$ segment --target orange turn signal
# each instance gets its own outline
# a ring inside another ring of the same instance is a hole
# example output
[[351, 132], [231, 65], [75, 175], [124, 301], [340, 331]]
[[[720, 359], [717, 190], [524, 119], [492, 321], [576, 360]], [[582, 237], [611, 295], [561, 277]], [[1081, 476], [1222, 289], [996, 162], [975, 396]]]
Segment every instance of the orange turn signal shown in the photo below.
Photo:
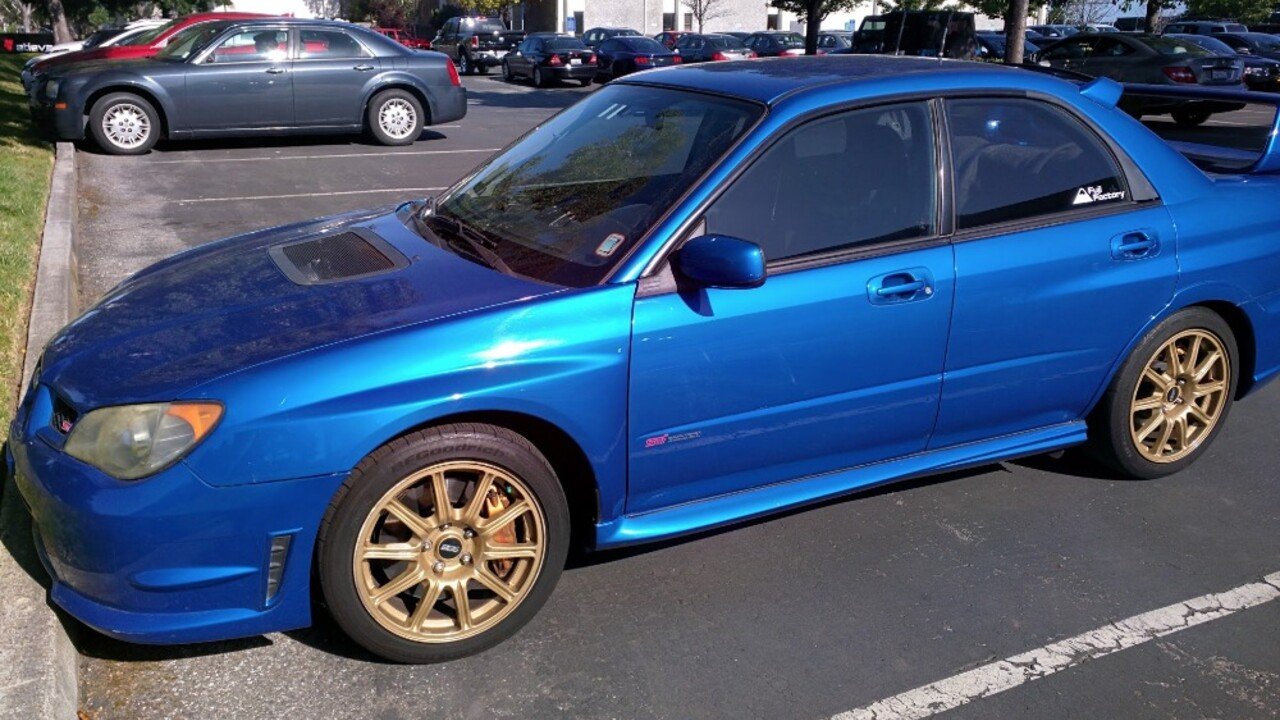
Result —
[[67, 103], [63, 102], [55, 103], [54, 108], [57, 110], [64, 110], [68, 108]]
[[166, 411], [167, 415], [181, 419], [193, 428], [194, 441], [198, 442], [216, 426], [223, 412], [223, 407], [216, 403], [194, 402], [178, 402], [170, 405]]

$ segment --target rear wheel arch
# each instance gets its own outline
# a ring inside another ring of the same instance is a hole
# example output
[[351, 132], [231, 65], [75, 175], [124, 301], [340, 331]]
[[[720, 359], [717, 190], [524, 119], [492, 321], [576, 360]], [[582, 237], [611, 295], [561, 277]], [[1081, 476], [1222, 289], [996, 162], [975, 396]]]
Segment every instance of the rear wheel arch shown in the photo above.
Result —
[[434, 106], [428, 94], [419, 87], [411, 83], [402, 81], [392, 81], [373, 87], [366, 96], [362, 105], [361, 114], [362, 121], [367, 118], [370, 105], [374, 99], [381, 93], [388, 90], [400, 90], [410, 93], [418, 100], [427, 116], [424, 120], [423, 125], [428, 126], [432, 123], [432, 119], [435, 115]]
[[1243, 397], [1253, 387], [1253, 380], [1256, 369], [1256, 339], [1252, 322], [1245, 311], [1237, 305], [1226, 301], [1206, 301], [1190, 306], [1206, 308], [1221, 317], [1231, 329], [1237, 346], [1239, 365], [1237, 372], [1238, 381], [1236, 399]]

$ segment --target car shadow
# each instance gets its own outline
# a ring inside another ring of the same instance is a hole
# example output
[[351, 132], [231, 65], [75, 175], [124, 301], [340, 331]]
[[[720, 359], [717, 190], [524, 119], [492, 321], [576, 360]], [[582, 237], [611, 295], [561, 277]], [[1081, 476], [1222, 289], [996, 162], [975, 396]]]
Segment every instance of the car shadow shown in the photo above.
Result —
[[[545, 88], [534, 88], [530, 81], [506, 81], [499, 77], [480, 76], [467, 79], [472, 83], [468, 88], [468, 103], [475, 106], [523, 109], [562, 109], [568, 107], [599, 87], [597, 83], [584, 88], [566, 83], [553, 84]], [[511, 92], [516, 88], [527, 89], [529, 92]]]
[[[162, 140], [153, 148], [151, 154], [162, 157], [170, 153], [210, 150], [294, 148], [303, 147], [332, 148], [380, 148], [393, 153], [398, 148], [383, 145], [365, 135], [272, 135], [172, 140]], [[77, 143], [78, 151], [103, 156], [111, 157], [89, 139]], [[427, 128], [415, 142], [426, 142], [445, 139], [449, 137], [445, 133]]]

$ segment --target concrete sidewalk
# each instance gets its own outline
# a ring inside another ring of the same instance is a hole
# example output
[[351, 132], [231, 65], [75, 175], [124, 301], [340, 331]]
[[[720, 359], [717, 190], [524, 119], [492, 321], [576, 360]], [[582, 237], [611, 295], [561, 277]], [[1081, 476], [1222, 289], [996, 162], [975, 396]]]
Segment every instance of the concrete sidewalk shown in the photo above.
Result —
[[[7, 471], [0, 503], [0, 592], [0, 681], [0, 720], [73, 719], [78, 710], [77, 656], [62, 619], [47, 601], [48, 578], [33, 547], [30, 515]], [[77, 176], [74, 145], [59, 142], [42, 240], [23, 373], [23, 389], [27, 386], [44, 345], [76, 314], [77, 278], [75, 257]]]

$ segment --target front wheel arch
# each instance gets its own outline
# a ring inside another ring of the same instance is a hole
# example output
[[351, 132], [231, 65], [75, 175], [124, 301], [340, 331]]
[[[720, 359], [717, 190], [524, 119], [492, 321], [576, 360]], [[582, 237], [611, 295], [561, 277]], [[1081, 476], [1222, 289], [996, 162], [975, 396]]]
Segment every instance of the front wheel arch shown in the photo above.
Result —
[[168, 138], [170, 134], [170, 127], [167, 109], [156, 94], [147, 89], [133, 85], [111, 84], [95, 90], [88, 97], [83, 108], [84, 115], [83, 120], [86, 124], [95, 104], [105, 96], [115, 93], [127, 93], [135, 95], [147, 101], [158, 114], [160, 121], [160, 138]]

